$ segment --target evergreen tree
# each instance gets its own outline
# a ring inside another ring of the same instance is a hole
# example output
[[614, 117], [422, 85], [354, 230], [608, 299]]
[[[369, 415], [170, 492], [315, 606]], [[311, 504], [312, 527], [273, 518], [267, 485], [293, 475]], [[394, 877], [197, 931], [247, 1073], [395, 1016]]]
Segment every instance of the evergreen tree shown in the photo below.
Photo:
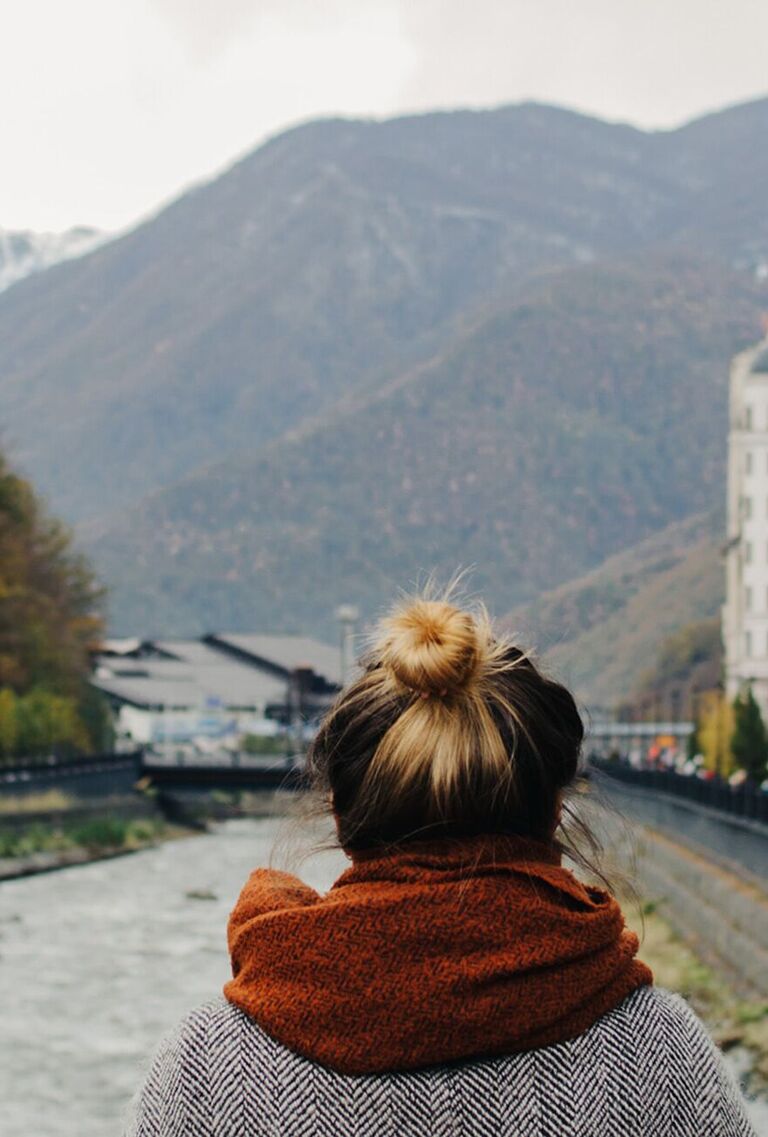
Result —
[[695, 720], [693, 729], [688, 736], [686, 746], [686, 755], [689, 761], [695, 759], [700, 752], [699, 729], [699, 723]]
[[749, 778], [757, 782], [763, 781], [768, 773], [768, 736], [759, 707], [754, 697], [751, 687], [748, 687], [734, 699], [734, 726], [731, 741], [731, 749], [736, 762], [747, 774]]

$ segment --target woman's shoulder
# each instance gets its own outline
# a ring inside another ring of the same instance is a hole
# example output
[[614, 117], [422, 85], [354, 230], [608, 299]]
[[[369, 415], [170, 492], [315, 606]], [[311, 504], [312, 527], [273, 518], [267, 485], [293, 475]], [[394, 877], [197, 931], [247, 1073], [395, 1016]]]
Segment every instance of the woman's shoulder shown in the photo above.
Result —
[[[598, 1020], [578, 1038], [586, 1040], [602, 1036], [617, 1035], [625, 1046], [632, 1040], [649, 1048], [664, 1042], [665, 1048], [676, 1045], [682, 1050], [688, 1049], [692, 1041], [707, 1043], [706, 1050], [714, 1046], [705, 1028], [689, 1003], [680, 995], [660, 987], [648, 985], [637, 988], [621, 1003]], [[222, 996], [217, 996], [196, 1007], [180, 1020], [171, 1037], [174, 1045], [215, 1045], [225, 1039], [231, 1031], [245, 1032], [268, 1043], [269, 1037], [253, 1018]], [[568, 1042], [545, 1048], [552, 1050]]]
[[688, 1076], [693, 1072], [722, 1067], [722, 1054], [696, 1012], [683, 996], [662, 987], [649, 985], [638, 988], [616, 1007], [596, 1022], [587, 1034], [615, 1036], [625, 1048], [636, 1054], [664, 1055], [669, 1065], [669, 1075]]
[[[579, 1036], [544, 1048], [426, 1068], [418, 1074], [422, 1079], [442, 1076], [441, 1071], [450, 1070], [452, 1080], [482, 1073], [512, 1083], [535, 1074], [540, 1083], [558, 1082], [565, 1068], [569, 1077], [605, 1087], [618, 1082], [639, 1095], [667, 1093], [677, 1085], [683, 1095], [692, 1081], [701, 1081], [718, 1089], [734, 1089], [720, 1052], [699, 1017], [683, 997], [663, 988], [643, 985]], [[265, 1031], [252, 1016], [219, 996], [194, 1009], [179, 1023], [171, 1045], [189, 1057], [204, 1054], [207, 1071], [221, 1077], [236, 1051], [248, 1064], [270, 1072], [277, 1078], [306, 1076], [298, 1068], [313, 1067], [315, 1078], [334, 1080], [345, 1077], [290, 1049]], [[409, 1077], [408, 1073], [384, 1072], [377, 1076], [397, 1080]]]
[[[664, 988], [648, 985], [636, 989], [621, 1003], [599, 1019], [587, 1030], [572, 1040], [529, 1053], [557, 1052], [561, 1047], [582, 1050], [596, 1047], [602, 1051], [614, 1045], [624, 1054], [632, 1054], [639, 1060], [644, 1053], [676, 1055], [676, 1070], [689, 1072], [697, 1062], [710, 1062], [720, 1054], [695, 1011], [683, 997]], [[166, 1047], [176, 1050], [205, 1050], [209, 1058], [218, 1052], [231, 1053], [231, 1037], [236, 1034], [250, 1047], [269, 1051], [278, 1058], [286, 1049], [263, 1029], [254, 1018], [222, 996], [217, 996], [196, 1007], [182, 1018], [166, 1041]], [[500, 1058], [483, 1060], [498, 1063], [519, 1061], [519, 1055], [513, 1054]], [[462, 1065], [477, 1065], [480, 1060]]]
[[[356, 1076], [339, 1074], [293, 1052], [267, 1034], [251, 1016], [222, 997], [208, 1001], [185, 1016], [159, 1052], [135, 1110], [130, 1137], [213, 1137], [245, 1123], [247, 1132], [286, 1132], [295, 1119], [322, 1117], [329, 1123], [316, 1132], [409, 1132], [414, 1116], [445, 1121], [446, 1132], [462, 1117], [463, 1132], [545, 1132], [614, 1133], [621, 1130], [646, 1137], [663, 1133], [683, 1137], [754, 1137], [739, 1092], [709, 1034], [684, 999], [663, 989], [643, 986], [576, 1038], [546, 1048], [457, 1064], [439, 1065], [414, 1072]], [[381, 1123], [383, 1109], [390, 1123]]]

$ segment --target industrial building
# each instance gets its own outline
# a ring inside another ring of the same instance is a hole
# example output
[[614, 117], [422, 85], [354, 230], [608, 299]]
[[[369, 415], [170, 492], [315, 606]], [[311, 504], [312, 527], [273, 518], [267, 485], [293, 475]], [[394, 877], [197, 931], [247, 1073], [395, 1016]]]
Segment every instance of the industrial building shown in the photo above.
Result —
[[128, 639], [106, 641], [95, 660], [91, 684], [103, 693], [113, 707], [119, 737], [140, 744], [182, 742], [197, 739], [216, 739], [244, 733], [267, 734], [286, 726], [316, 721], [338, 692], [341, 671], [340, 650], [308, 637], [221, 633], [197, 639], [150, 640]]

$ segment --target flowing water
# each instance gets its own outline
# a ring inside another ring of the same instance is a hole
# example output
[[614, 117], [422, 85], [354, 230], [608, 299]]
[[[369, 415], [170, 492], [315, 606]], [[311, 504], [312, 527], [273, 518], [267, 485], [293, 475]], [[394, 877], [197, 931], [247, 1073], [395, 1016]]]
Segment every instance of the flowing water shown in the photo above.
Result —
[[[227, 915], [251, 868], [268, 863], [275, 838], [285, 831], [285, 822], [270, 819], [229, 822], [210, 834], [172, 842], [126, 857], [0, 884], [0, 1134], [9, 1137], [119, 1137], [129, 1100], [158, 1041], [188, 1009], [217, 993], [229, 975], [225, 938]], [[300, 874], [312, 885], [324, 889], [346, 862], [340, 854], [325, 853], [299, 864]], [[760, 1134], [768, 1136], [768, 1111], [756, 1120]]]

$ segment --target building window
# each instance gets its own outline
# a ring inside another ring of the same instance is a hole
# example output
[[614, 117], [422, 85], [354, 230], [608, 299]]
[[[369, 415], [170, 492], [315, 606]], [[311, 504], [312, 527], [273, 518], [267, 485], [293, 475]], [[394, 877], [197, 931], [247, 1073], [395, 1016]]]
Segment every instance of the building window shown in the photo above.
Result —
[[752, 473], [753, 469], [753, 457], [751, 451], [747, 451], [745, 455], [745, 472], [748, 476]]
[[752, 561], [752, 542], [745, 542], [744, 549], [744, 562], [749, 565]]
[[752, 588], [748, 586], [745, 590], [745, 608], [750, 611], [752, 607]]
[[752, 651], [752, 639], [750, 631], [746, 631], [744, 635], [744, 642], [745, 654], [747, 657], [751, 657]]
[[742, 500], [742, 513], [744, 518], [748, 519], [752, 517], [752, 500], [748, 497], [743, 497]]
[[744, 426], [747, 431], [752, 430], [752, 410], [751, 406], [747, 406], [744, 411]]

